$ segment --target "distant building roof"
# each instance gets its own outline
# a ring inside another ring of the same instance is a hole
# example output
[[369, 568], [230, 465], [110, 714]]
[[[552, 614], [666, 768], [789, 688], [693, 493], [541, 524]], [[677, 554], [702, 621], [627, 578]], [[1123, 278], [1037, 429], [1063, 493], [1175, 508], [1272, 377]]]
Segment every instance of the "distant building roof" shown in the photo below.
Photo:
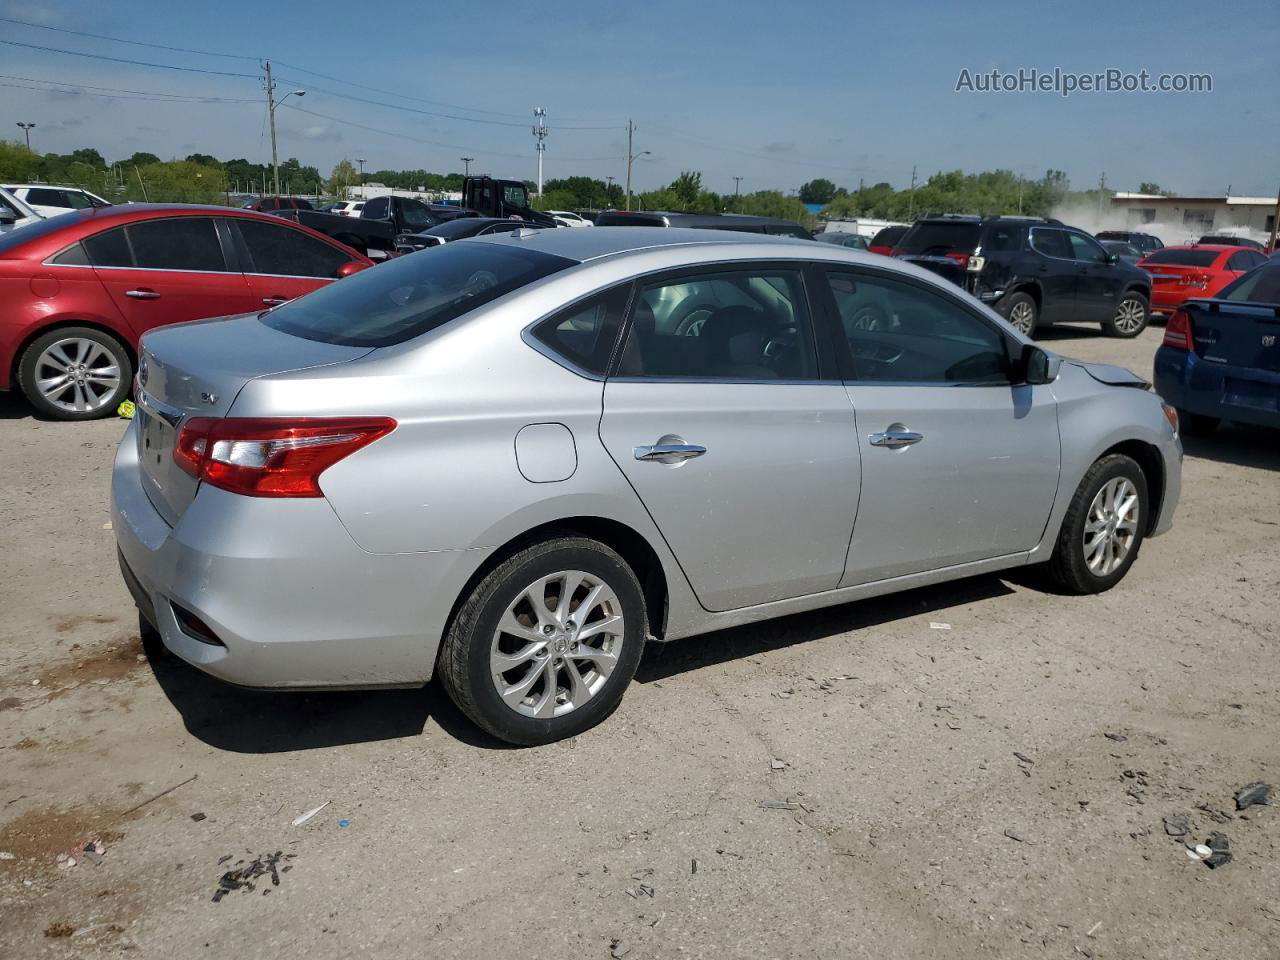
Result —
[[1112, 203], [1138, 201], [1176, 205], [1195, 204], [1253, 205], [1274, 206], [1277, 199], [1270, 197], [1224, 196], [1168, 196], [1128, 192], [1116, 192], [1112, 198]]

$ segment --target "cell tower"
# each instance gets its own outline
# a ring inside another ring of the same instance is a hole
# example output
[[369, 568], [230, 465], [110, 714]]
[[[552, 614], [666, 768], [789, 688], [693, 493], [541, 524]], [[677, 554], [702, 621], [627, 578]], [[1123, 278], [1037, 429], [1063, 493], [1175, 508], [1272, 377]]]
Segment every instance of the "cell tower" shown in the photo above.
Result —
[[537, 187], [537, 195], [541, 198], [543, 183], [543, 157], [545, 150], [545, 139], [548, 133], [546, 125], [546, 109], [538, 107], [533, 109], [534, 121], [532, 128], [532, 133], [537, 142], [536, 147], [538, 162]]

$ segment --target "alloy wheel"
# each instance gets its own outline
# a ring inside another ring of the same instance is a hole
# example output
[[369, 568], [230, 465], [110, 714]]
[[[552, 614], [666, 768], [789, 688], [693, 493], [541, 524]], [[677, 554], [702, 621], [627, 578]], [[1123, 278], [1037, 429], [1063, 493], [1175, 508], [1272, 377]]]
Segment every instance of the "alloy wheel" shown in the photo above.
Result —
[[582, 707], [602, 690], [617, 663], [622, 649], [625, 628], [620, 601], [612, 588], [598, 576], [581, 571], [562, 571], [536, 580], [521, 591], [507, 607], [493, 635], [490, 650], [490, 674], [501, 700], [521, 715], [542, 719], [560, 716]]
[[1035, 318], [1035, 309], [1033, 304], [1024, 300], [1015, 304], [1009, 314], [1009, 322], [1017, 331], [1025, 335], [1029, 335], [1033, 327]]
[[1108, 576], [1127, 558], [1137, 539], [1139, 516], [1139, 499], [1136, 487], [1127, 477], [1115, 477], [1102, 486], [1092, 501], [1084, 527], [1083, 544], [1085, 561], [1091, 572], [1100, 577]]
[[1140, 329], [1144, 323], [1145, 315], [1143, 304], [1139, 301], [1128, 297], [1120, 303], [1115, 319], [1115, 327], [1123, 333], [1133, 333]]
[[102, 344], [88, 338], [68, 337], [51, 343], [37, 358], [34, 371], [35, 386], [45, 400], [56, 407], [71, 412], [90, 412], [100, 409], [108, 403], [121, 384], [121, 370], [115, 358]]

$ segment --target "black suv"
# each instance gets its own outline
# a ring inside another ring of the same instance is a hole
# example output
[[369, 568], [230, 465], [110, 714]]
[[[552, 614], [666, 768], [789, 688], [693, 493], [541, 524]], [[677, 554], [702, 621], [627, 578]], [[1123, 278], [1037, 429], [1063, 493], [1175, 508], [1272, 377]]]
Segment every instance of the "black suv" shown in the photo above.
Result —
[[1039, 325], [1067, 321], [1099, 323], [1107, 334], [1125, 338], [1137, 336], [1147, 325], [1150, 313], [1151, 277], [1143, 270], [1122, 262], [1087, 233], [1051, 219], [941, 215], [919, 219], [895, 246], [894, 255], [946, 277], [998, 311], [1021, 333], [1030, 336]]
[[1145, 255], [1166, 246], [1159, 238], [1154, 235], [1139, 232], [1110, 230], [1108, 231], [1101, 231], [1094, 235], [1099, 241], [1118, 241], [1130, 243]]

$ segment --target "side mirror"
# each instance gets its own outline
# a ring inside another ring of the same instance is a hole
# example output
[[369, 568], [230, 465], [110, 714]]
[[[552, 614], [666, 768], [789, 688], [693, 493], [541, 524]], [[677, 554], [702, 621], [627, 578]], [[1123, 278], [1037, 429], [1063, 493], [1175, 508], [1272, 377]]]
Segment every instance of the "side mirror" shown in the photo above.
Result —
[[1057, 379], [1063, 362], [1061, 357], [1051, 353], [1033, 344], [1027, 344], [1023, 346], [1017, 372], [1020, 376], [1015, 377], [1015, 381], [1021, 381], [1032, 385], [1049, 384]]
[[10, 226], [16, 223], [17, 217], [15, 212], [7, 208], [0, 208], [0, 224]]
[[356, 261], [348, 261], [340, 266], [335, 275], [339, 279], [347, 278], [367, 268], [367, 265]]
[[1119, 255], [1115, 253], [1107, 253], [1106, 256], [1106, 260], [1105, 262], [1109, 265], [1115, 265], [1119, 260]]

